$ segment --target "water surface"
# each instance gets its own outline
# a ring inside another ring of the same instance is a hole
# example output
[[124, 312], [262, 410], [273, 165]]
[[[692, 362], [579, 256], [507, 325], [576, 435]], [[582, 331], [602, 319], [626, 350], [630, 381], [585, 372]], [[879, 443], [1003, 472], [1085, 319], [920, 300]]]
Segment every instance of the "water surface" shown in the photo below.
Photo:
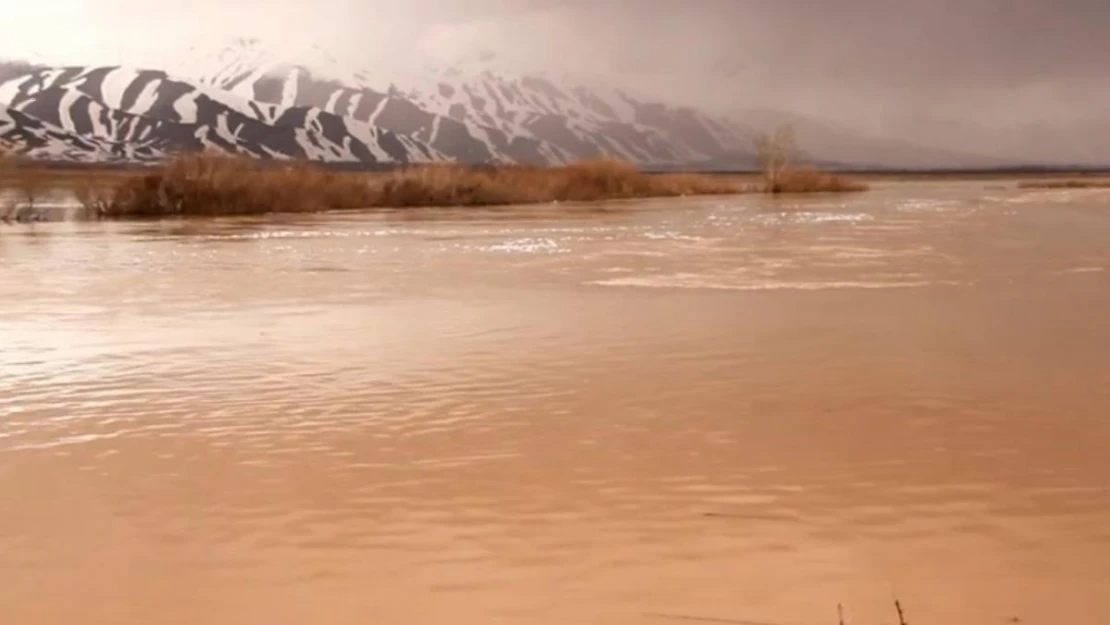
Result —
[[450, 210], [148, 223], [52, 223], [2, 227], [0, 237], [0, 622], [33, 625], [113, 624], [667, 624], [689, 617], [801, 625], [834, 623], [840, 602], [853, 623], [892, 623], [897, 595], [914, 624], [1107, 623], [1110, 614], [1110, 191], [1021, 191], [992, 182], [890, 183], [861, 196], [773, 200], [756, 196], [492, 210]]

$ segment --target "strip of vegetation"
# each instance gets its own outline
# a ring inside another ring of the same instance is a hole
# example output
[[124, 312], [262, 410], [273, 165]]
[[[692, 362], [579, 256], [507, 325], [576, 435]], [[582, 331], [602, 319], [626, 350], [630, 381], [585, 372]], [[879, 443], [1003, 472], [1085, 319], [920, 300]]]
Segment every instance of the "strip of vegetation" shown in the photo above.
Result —
[[1058, 180], [1036, 181], [1027, 181], [1019, 183], [1019, 188], [1026, 189], [1043, 189], [1047, 190], [1056, 189], [1089, 189], [1110, 188], [1110, 180], [1106, 179], [1100, 180]]
[[[486, 206], [748, 193], [804, 193], [864, 191], [868, 186], [834, 174], [793, 165], [793, 133], [787, 128], [757, 139], [756, 146], [762, 168], [762, 180], [757, 183], [742, 182], [736, 178], [692, 173], [647, 174], [626, 163], [607, 159], [589, 160], [560, 167], [429, 165], [376, 173], [335, 170], [304, 162], [276, 163], [241, 157], [196, 153], [176, 155], [148, 169], [113, 171], [111, 175], [67, 177], [63, 186], [71, 188], [89, 217], [110, 219], [242, 215], [386, 207]], [[0, 156], [0, 183], [21, 206], [14, 214], [33, 210], [37, 199], [50, 185], [50, 171], [31, 162]]]
[[180, 216], [250, 215], [279, 212], [311, 212], [324, 210], [387, 207], [478, 206], [743, 193], [749, 189], [721, 178], [691, 174], [647, 175], [626, 164], [608, 160], [587, 161], [557, 168], [511, 167], [474, 168], [455, 165], [429, 165], [375, 175], [328, 171], [304, 162], [277, 167], [251, 159], [191, 154], [173, 157], [149, 173], [78, 187], [77, 198], [92, 215], [104, 218], [147, 218]]

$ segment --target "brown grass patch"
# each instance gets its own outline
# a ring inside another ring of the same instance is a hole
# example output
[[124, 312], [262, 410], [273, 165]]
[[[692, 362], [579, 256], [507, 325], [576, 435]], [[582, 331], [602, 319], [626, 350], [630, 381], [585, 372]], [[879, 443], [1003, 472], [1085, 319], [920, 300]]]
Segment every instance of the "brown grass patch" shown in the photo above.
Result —
[[149, 218], [179, 216], [250, 215], [274, 212], [297, 212], [366, 206], [372, 201], [373, 195], [367, 181], [301, 164], [276, 166], [263, 164], [252, 159], [195, 154], [173, 157], [152, 171], [124, 177], [117, 180], [79, 186], [76, 190], [78, 200], [93, 214], [106, 218]]
[[869, 184], [837, 174], [821, 171], [811, 167], [801, 167], [788, 169], [779, 173], [775, 182], [766, 184], [765, 191], [772, 194], [797, 193], [832, 193], [861, 192], [869, 189]]
[[1104, 179], [1100, 180], [1058, 180], [1036, 181], [1025, 181], [1018, 184], [1019, 188], [1024, 189], [1087, 189], [1110, 188], [1110, 180]]
[[608, 160], [589, 161], [556, 168], [524, 167], [473, 168], [456, 165], [427, 165], [380, 175], [334, 172], [303, 163], [275, 165], [244, 158], [193, 154], [174, 157], [150, 172], [81, 185], [75, 189], [79, 200], [92, 215], [108, 218], [146, 218], [184, 216], [242, 215], [381, 207], [482, 206], [573, 201], [587, 201], [708, 194], [732, 194], [752, 190], [727, 180], [694, 174], [645, 174], [626, 164]]
[[651, 175], [640, 172], [629, 164], [610, 160], [592, 160], [555, 168], [514, 166], [485, 168], [472, 168], [456, 165], [433, 165], [399, 171], [387, 176], [377, 188], [379, 193], [377, 205], [402, 207], [423, 206], [476, 206], [585, 201], [741, 193], [748, 189], [733, 182], [704, 175], [677, 173]]
[[50, 177], [38, 163], [17, 157], [4, 146], [0, 145], [0, 193], [4, 201], [0, 203], [0, 221], [18, 220], [28, 211], [33, 211], [39, 203], [50, 191]]

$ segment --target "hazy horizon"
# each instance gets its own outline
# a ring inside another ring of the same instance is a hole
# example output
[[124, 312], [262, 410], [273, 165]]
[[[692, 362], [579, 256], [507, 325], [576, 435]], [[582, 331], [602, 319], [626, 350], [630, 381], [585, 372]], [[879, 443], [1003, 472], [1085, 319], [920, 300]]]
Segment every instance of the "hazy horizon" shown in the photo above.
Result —
[[913, 0], [893, 6], [878, 0], [846, 0], [835, 4], [800, 1], [783, 6], [749, 0], [682, 3], [671, 1], [426, 0], [362, 2], [343, 0], [217, 3], [213, 0], [144, 2], [136, 0], [54, 0], [5, 8], [10, 22], [21, 25], [0, 44], [0, 57], [40, 59], [52, 63], [119, 63], [157, 67], [184, 62], [199, 52], [216, 51], [238, 35], [276, 41], [293, 54], [317, 44], [346, 63], [394, 76], [400, 84], [417, 66], [416, 57], [446, 60], [484, 48], [521, 67], [599, 76], [653, 97], [738, 115], [751, 108], [789, 111], [874, 135], [955, 150], [1045, 161], [1085, 159], [1110, 163], [1110, 125], [1105, 120], [1110, 94], [1102, 84], [1110, 51], [1110, 3], [1080, 0], [1059, 4], [971, 0], [955, 4]]

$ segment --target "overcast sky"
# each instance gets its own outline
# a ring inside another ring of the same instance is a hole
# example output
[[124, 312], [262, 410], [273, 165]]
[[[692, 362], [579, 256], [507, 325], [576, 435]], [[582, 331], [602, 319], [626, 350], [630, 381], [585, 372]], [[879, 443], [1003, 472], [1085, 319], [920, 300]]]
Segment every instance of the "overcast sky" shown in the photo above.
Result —
[[485, 47], [518, 64], [599, 75], [659, 96], [733, 112], [749, 108], [786, 108], [874, 132], [961, 146], [977, 128], [1004, 132], [1033, 124], [1052, 125], [1065, 118], [1079, 125], [1103, 124], [1110, 107], [1110, 0], [426, 0], [0, 0], [7, 26], [0, 42], [0, 58], [34, 53], [51, 62], [91, 62], [164, 63], [187, 48], [215, 48], [236, 35], [261, 36], [292, 50], [315, 43], [343, 58], [397, 74], [408, 70], [403, 61], [420, 54], [444, 57]]

